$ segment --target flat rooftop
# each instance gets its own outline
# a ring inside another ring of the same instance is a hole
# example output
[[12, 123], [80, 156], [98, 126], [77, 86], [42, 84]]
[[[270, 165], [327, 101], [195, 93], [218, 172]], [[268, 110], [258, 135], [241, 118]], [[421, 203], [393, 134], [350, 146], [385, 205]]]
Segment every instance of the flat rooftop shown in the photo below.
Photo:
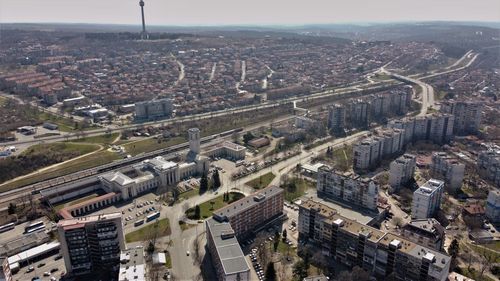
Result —
[[80, 227], [86, 224], [86, 223], [90, 223], [105, 220], [119, 219], [121, 220], [122, 215], [119, 211], [114, 213], [102, 214], [97, 215], [93, 215], [69, 219], [65, 219], [58, 222], [58, 227], [62, 227], [65, 229], [69, 229], [75, 226], [76, 227]]
[[328, 198], [320, 198], [316, 197], [312, 200], [308, 198], [304, 197], [300, 199], [304, 202], [307, 201], [315, 201], [328, 207], [335, 210], [336, 213], [341, 216], [351, 220], [356, 221], [362, 224], [368, 225], [372, 223], [379, 215], [375, 212], [360, 208], [354, 208], [345, 204], [339, 202], [333, 201]]
[[250, 270], [249, 266], [232, 228], [228, 222], [223, 222], [221, 223], [211, 218], [206, 221], [207, 230], [211, 235], [213, 239], [215, 248], [223, 268], [226, 275], [233, 274], [240, 272], [245, 272]]
[[145, 280], [145, 273], [144, 254], [143, 247], [139, 246], [137, 247], [128, 249], [121, 251], [120, 258], [119, 281], [130, 280], [136, 280], [138, 281]]
[[269, 186], [252, 194], [230, 204], [218, 210], [213, 213], [217, 220], [218, 219], [223, 220], [227, 218], [232, 217], [247, 209], [259, 204], [267, 199], [277, 195], [284, 192], [283, 189], [276, 186]]

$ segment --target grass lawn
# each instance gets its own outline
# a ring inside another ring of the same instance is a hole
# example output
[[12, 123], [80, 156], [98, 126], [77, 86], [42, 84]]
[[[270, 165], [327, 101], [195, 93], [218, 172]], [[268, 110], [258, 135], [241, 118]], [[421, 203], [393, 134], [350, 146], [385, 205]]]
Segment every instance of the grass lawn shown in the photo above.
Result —
[[495, 251], [500, 252], [500, 241], [495, 241], [495, 242], [482, 245], [485, 247], [491, 249]]
[[480, 274], [481, 273], [477, 271], [472, 268], [472, 270], [470, 271], [468, 271], [467, 267], [462, 267], [464, 268], [460, 268], [461, 274], [465, 276], [473, 279], [476, 281], [496, 281], [484, 275], [483, 274], [482, 278], [479, 278]]
[[269, 172], [257, 178], [247, 182], [245, 184], [256, 189], [261, 189], [267, 187], [272, 181], [275, 177], [275, 175], [271, 172]]
[[[46, 112], [39, 112], [37, 119], [42, 122], [47, 122], [45, 121], [52, 123], [57, 124], [59, 128], [58, 127], [59, 131], [67, 132], [71, 132], [76, 131], [79, 129], [75, 130], [75, 123], [76, 121], [63, 117], [54, 115]], [[91, 126], [83, 128], [84, 132], [86, 130], [92, 130], [96, 128], [94, 127]], [[78, 124], [78, 128], [82, 125]]]
[[165, 253], [166, 261], [165, 266], [169, 269], [173, 268], [172, 267], [172, 260], [169, 252], [167, 250]]
[[22, 153], [24, 155], [34, 153], [40, 153], [49, 150], [55, 150], [62, 153], [65, 152], [76, 152], [81, 155], [89, 153], [95, 151], [99, 149], [98, 145], [89, 144], [67, 143], [63, 143], [58, 142], [54, 143], [40, 144], [32, 146]]
[[481, 255], [483, 255], [484, 252], [486, 256], [487, 255], [492, 255], [492, 257], [494, 260], [494, 262], [500, 262], [500, 251], [496, 250], [498, 249], [498, 242], [494, 243], [496, 244], [489, 244], [492, 246], [497, 248], [494, 248], [484, 247], [468, 243], [468, 247], [469, 246], [476, 252]]
[[183, 137], [175, 137], [166, 141], [162, 141], [158, 139], [150, 138], [138, 141], [127, 143], [123, 145], [126, 150], [128, 154], [134, 156], [141, 153], [148, 152], [164, 148], [182, 143], [188, 141]]
[[42, 173], [38, 173], [30, 177], [24, 178], [7, 183], [9, 184], [0, 185], [0, 192], [3, 192], [34, 183], [52, 178], [65, 175], [86, 169], [109, 163], [120, 158], [117, 154], [112, 152], [106, 151], [101, 151], [103, 152], [95, 153], [90, 155], [84, 156], [76, 160], [46, 170]]
[[183, 200], [186, 200], [192, 197], [199, 195], [199, 189], [195, 188], [192, 189], [186, 192], [179, 194], [178, 199], [177, 201], [179, 202]]
[[[228, 202], [224, 202], [223, 199], [223, 195], [221, 195], [211, 200], [205, 202], [199, 205], [200, 209], [200, 214], [201, 218], [199, 219], [204, 219], [209, 217], [212, 216], [213, 212], [214, 211], [219, 209], [227, 205], [244, 197], [244, 195], [240, 193], [232, 192], [229, 193], [230, 199]], [[187, 210], [186, 214], [189, 219], [197, 220], [198, 218], [195, 217], [195, 207], [194, 207]], [[210, 203], [213, 202], [213, 204]]]
[[170, 227], [168, 217], [157, 221], [130, 233], [126, 234], [125, 238], [127, 243], [152, 239], [156, 228], [158, 236], [156, 237], [161, 237], [166, 236], [170, 234]]
[[111, 134], [107, 134], [89, 137], [80, 138], [80, 139], [71, 140], [70, 142], [79, 143], [86, 143], [105, 144], [110, 144], [118, 137], [119, 133], [113, 133]]
[[292, 178], [294, 179], [289, 179], [287, 183], [282, 185], [281, 187], [285, 190], [285, 200], [292, 202], [296, 199], [304, 195], [307, 190], [310, 189], [314, 189], [315, 187], [314, 183], [312, 183], [303, 179], [297, 178]]

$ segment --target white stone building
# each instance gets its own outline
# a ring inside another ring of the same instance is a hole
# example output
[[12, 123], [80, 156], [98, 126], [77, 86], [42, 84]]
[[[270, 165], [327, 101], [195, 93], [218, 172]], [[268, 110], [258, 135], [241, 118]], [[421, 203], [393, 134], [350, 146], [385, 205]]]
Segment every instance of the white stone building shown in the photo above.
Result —
[[404, 154], [396, 159], [390, 163], [389, 180], [389, 185], [391, 186], [391, 190], [394, 191], [398, 190], [401, 186], [407, 183], [413, 176], [415, 171], [416, 163], [416, 156], [411, 154]]
[[412, 209], [412, 219], [422, 219], [431, 218], [435, 213], [439, 209], [444, 188], [444, 182], [439, 180], [434, 179], [430, 179], [416, 190], [413, 194]]
[[318, 169], [317, 182], [317, 188], [318, 194], [328, 197], [331, 199], [341, 201], [359, 206], [368, 209], [373, 210], [377, 209], [378, 193], [378, 185], [372, 180], [349, 172], [345, 173], [341, 173], [327, 167], [322, 167]]
[[444, 152], [435, 152], [432, 156], [432, 162], [430, 166], [430, 170], [433, 177], [442, 178], [445, 182], [449, 190], [453, 191], [455, 192], [461, 188], [465, 170], [465, 164], [459, 162], [457, 158], [451, 156]]

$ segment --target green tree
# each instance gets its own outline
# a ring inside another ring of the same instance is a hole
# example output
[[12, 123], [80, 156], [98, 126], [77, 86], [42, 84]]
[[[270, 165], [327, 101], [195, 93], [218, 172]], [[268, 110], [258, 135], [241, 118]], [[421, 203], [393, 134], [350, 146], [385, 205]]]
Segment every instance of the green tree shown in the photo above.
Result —
[[271, 281], [275, 281], [277, 280], [276, 273], [274, 266], [275, 265], [271, 262], [269, 262], [266, 269], [265, 275], [265, 279]]
[[308, 270], [309, 266], [305, 261], [301, 260], [297, 262], [296, 262], [293, 267], [293, 274], [299, 277], [298, 279], [301, 280], [308, 276]]
[[201, 213], [201, 211], [199, 205], [196, 205], [195, 208], [195, 217], [196, 219], [200, 219]]
[[15, 203], [9, 203], [8, 208], [8, 214], [11, 215], [16, 213], [16, 211], [17, 207]]
[[243, 135], [243, 140], [244, 144], [248, 144], [248, 142], [254, 138], [253, 134], [251, 132], [247, 132], [247, 133]]
[[280, 237], [280, 233], [277, 231], [276, 230], [274, 237], [273, 244], [274, 252], [276, 252], [279, 245]]
[[285, 242], [287, 239], [287, 233], [286, 229], [283, 229], [282, 236], [283, 241]]
[[201, 178], [200, 182], [200, 186], [199, 193], [201, 194], [205, 193], [208, 189], [208, 183], [209, 185], [207, 175], [204, 173]]
[[221, 182], [219, 173], [217, 169], [216, 169], [214, 173], [212, 178], [213, 182], [213, 189], [216, 189], [220, 187], [221, 186]]

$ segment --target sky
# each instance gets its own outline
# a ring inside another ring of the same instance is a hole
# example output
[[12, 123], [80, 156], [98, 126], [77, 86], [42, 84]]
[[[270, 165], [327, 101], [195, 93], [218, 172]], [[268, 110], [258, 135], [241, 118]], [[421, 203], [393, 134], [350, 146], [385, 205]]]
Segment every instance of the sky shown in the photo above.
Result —
[[[282, 24], [295, 25], [315, 23], [389, 22], [396, 21], [426, 21], [431, 20], [454, 21], [493, 21], [500, 22], [500, 0], [145, 0], [146, 24], [159, 25], [274, 25]], [[83, 23], [133, 24], [141, 24], [139, 0], [0, 0], [0, 23], [20, 22]]]

